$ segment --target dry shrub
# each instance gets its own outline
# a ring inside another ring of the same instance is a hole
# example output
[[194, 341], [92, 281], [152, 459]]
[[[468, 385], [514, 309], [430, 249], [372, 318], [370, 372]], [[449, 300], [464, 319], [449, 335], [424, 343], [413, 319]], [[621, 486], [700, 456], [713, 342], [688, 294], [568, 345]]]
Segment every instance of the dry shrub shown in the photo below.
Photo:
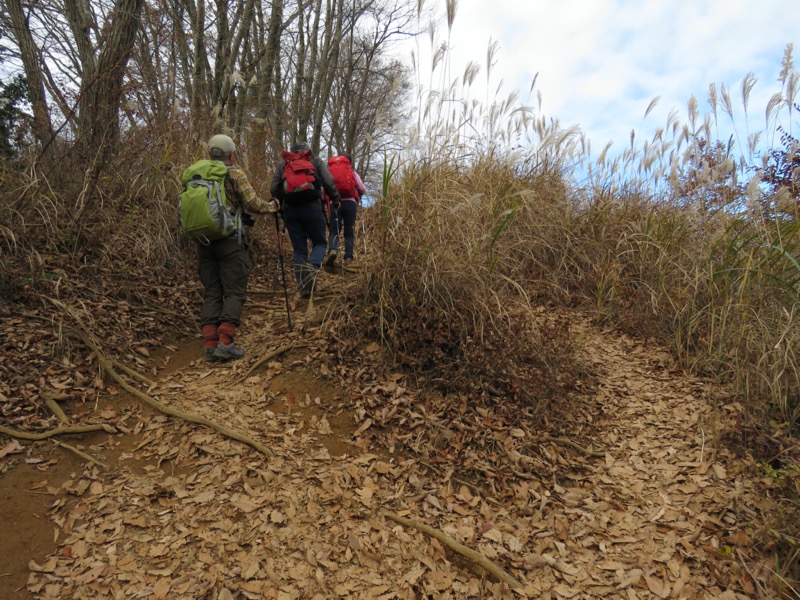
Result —
[[636, 335], [656, 336], [670, 343], [682, 363], [694, 371], [738, 384], [752, 411], [797, 424], [800, 417], [800, 358], [795, 351], [800, 341], [797, 298], [800, 291], [800, 267], [795, 257], [800, 255], [800, 231], [795, 220], [767, 221], [751, 215], [736, 217], [723, 211], [702, 217], [692, 210], [657, 202], [638, 194], [620, 194], [613, 198], [599, 197], [574, 213], [571, 245], [575, 270], [563, 285], [592, 300], [597, 318]]
[[78, 241], [65, 227], [70, 210], [69, 205], [49, 184], [46, 178], [39, 172], [35, 163], [0, 161], [0, 245], [0, 301], [9, 303], [35, 299], [42, 289], [43, 280], [54, 276], [46, 258], [52, 253], [61, 263]]
[[771, 221], [750, 217], [733, 219], [728, 227], [717, 240], [709, 257], [708, 279], [696, 288], [691, 304], [694, 346], [692, 350], [693, 366], [718, 373], [737, 383], [747, 399], [752, 412], [773, 418], [777, 417], [796, 427], [800, 422], [800, 359], [797, 353], [800, 342], [800, 317], [797, 300], [800, 295], [800, 269], [796, 257], [800, 255], [800, 225], [794, 220]]
[[90, 181], [89, 174], [77, 166], [69, 167], [74, 158], [65, 150], [58, 169], [45, 172], [35, 156], [25, 157], [14, 164], [4, 163], [0, 175], [0, 223], [0, 258], [9, 270], [0, 285], [12, 292], [31, 287], [43, 276], [47, 277], [63, 268], [70, 272], [81, 271], [81, 277], [90, 279], [100, 273], [110, 273], [123, 288], [144, 289], [138, 282], [154, 276], [160, 280], [183, 273], [191, 254], [176, 229], [179, 166], [193, 159], [186, 149], [191, 145], [179, 131], [142, 130], [129, 133], [96, 181]]
[[[196, 160], [207, 158], [206, 137], [194, 134], [180, 123], [175, 123], [172, 130], [147, 128], [129, 134], [114, 161], [114, 165], [100, 187], [102, 207], [109, 209], [105, 212], [106, 224], [102, 241], [102, 259], [110, 265], [123, 260], [148, 268], [173, 268], [185, 261], [186, 256], [194, 257], [194, 244], [188, 242], [177, 226], [177, 202], [181, 187], [180, 178], [184, 168]], [[261, 197], [269, 197], [269, 187], [272, 173], [261, 160], [248, 160], [247, 142], [238, 138], [237, 162], [247, 171], [254, 188]], [[254, 228], [255, 235], [270, 227], [265, 219], [267, 226]]]
[[646, 336], [670, 336], [676, 312], [686, 301], [688, 290], [707, 245], [703, 233], [690, 215], [666, 204], [657, 204], [639, 193], [625, 193], [612, 196], [601, 192], [590, 198], [583, 208], [577, 211], [571, 227], [572, 270], [564, 284], [593, 304], [598, 320], [612, 324], [631, 334]]
[[[169, 231], [176, 225], [176, 207], [180, 170], [203, 151], [202, 145], [190, 137], [177, 122], [172, 130], [164, 128], [144, 128], [127, 132], [113, 155], [104, 157], [104, 168], [98, 172], [87, 165], [75, 164], [75, 153], [66, 149], [57, 169], [47, 171], [32, 157], [22, 162], [27, 167], [12, 174], [16, 184], [11, 196], [19, 198], [14, 205], [27, 224], [37, 231], [37, 220], [43, 234], [36, 237], [37, 244], [48, 243], [56, 248], [79, 255], [85, 251], [102, 258], [106, 251], [103, 246], [118, 235], [126, 241], [128, 258], [148, 265], [169, 259], [170, 253], [161, 240], [169, 239]], [[10, 204], [4, 200], [4, 209]]]
[[522, 175], [508, 164], [481, 161], [463, 170], [443, 164], [415, 164], [394, 177], [386, 195], [370, 211], [372, 215], [370, 268], [356, 291], [357, 303], [366, 302], [366, 310], [353, 316], [360, 331], [381, 338], [402, 364], [445, 391], [461, 391], [509, 399], [542, 408], [549, 397], [571, 385], [576, 370], [568, 323], [532, 307], [528, 291], [534, 287], [556, 245], [547, 238], [561, 235], [561, 212], [567, 209], [566, 197], [554, 179], [532, 173]]
[[[81, 277], [92, 279], [110, 275], [119, 286], [121, 297], [128, 298], [130, 289], [146, 294], [146, 281], [194, 281], [195, 248], [178, 229], [177, 206], [182, 170], [194, 161], [207, 156], [205, 134], [196, 134], [183, 123], [176, 121], [169, 124], [126, 131], [114, 155], [106, 157], [105, 167], [95, 179], [85, 166], [73, 166], [76, 156], [69, 148], [58, 149], [62, 155], [55, 170], [45, 171], [37, 156], [22, 157], [16, 164], [0, 163], [0, 262], [5, 271], [0, 280], [0, 290], [7, 290], [9, 298], [57, 267], [81, 270]], [[254, 228], [255, 250], [274, 247], [274, 228], [269, 219]], [[268, 197], [271, 169], [261, 164], [261, 176], [251, 178], [257, 193]], [[240, 159], [247, 160], [247, 141], [240, 141]]]

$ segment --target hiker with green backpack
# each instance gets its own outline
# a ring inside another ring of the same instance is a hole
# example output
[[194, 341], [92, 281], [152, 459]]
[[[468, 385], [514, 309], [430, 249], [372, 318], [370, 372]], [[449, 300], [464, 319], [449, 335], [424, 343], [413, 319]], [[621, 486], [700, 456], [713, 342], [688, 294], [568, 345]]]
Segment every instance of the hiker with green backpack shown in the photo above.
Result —
[[205, 343], [204, 360], [210, 362], [235, 360], [244, 357], [244, 351], [234, 341], [241, 319], [250, 270], [249, 237], [244, 227], [253, 225], [255, 221], [248, 213], [263, 214], [277, 212], [279, 207], [276, 201], [259, 199], [243, 170], [234, 165], [235, 143], [228, 135], [215, 135], [208, 141], [209, 159], [197, 161], [182, 173], [183, 190], [179, 202], [179, 220], [181, 227], [190, 239], [196, 242], [199, 263], [198, 274], [204, 289], [200, 325]]

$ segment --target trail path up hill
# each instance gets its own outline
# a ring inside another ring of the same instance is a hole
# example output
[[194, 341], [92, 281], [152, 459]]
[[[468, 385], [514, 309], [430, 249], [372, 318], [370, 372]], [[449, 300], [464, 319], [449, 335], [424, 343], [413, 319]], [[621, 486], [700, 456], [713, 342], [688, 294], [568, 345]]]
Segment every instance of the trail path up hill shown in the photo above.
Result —
[[[45, 522], [42, 544], [6, 557], [0, 570], [16, 577], [21, 563], [28, 572], [20, 590], [6, 577], [7, 598], [266, 598], [270, 599], [393, 598], [768, 598], [769, 564], [757, 554], [766, 516], [774, 510], [752, 465], [728, 451], [719, 438], [738, 411], [711, 384], [679, 372], [668, 354], [653, 344], [594, 327], [576, 316], [573, 327], [596, 379], [575, 402], [593, 406], [577, 442], [589, 454], [554, 438], [543, 438], [521, 421], [500, 423], [484, 413], [460, 426], [437, 415], [435, 394], [413, 387], [405, 375], [394, 370], [374, 343], [343, 359], [322, 333], [326, 302], [321, 298], [309, 315], [296, 306], [294, 332], [287, 333], [281, 298], [254, 294], [240, 339], [249, 354], [240, 362], [209, 365], [198, 360], [200, 342], [176, 343], [159, 360], [156, 384], [137, 387], [166, 405], [206, 417], [258, 440], [269, 449], [269, 457], [216, 431], [153, 411], [112, 385], [99, 413], [116, 424], [120, 434], [83, 436], [68, 441], [109, 468], [72, 457], [62, 478], [38, 471], [19, 484], [19, 493], [36, 500], [26, 507]], [[411, 450], [424, 439], [463, 440], [482, 421], [492, 442], [475, 455], [475, 467], [469, 474]], [[522, 584], [514, 590], [439, 539], [386, 517], [384, 510], [434, 528], [498, 565]], [[287, 344], [296, 346], [253, 368], [259, 358]], [[4, 477], [4, 497], [11, 501], [10, 474]], [[18, 519], [30, 518], [20, 505]]]

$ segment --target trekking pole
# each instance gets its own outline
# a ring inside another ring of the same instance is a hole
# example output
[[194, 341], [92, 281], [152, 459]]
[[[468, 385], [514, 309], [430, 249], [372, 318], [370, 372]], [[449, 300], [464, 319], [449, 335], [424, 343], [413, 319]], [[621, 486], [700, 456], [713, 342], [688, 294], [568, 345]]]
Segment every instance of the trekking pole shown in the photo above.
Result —
[[[336, 211], [336, 217], [331, 216], [335, 226], [334, 241], [335, 247], [338, 255], [340, 251], [340, 247], [341, 239], [340, 235], [341, 231], [340, 224], [340, 217], [338, 211]], [[339, 263], [342, 274], [344, 271], [344, 258], [342, 255], [339, 259]]]
[[279, 271], [281, 270], [281, 261], [276, 262], [276, 263], [272, 278], [272, 291], [273, 297], [277, 290], [277, 284]]
[[367, 249], [366, 230], [364, 210], [364, 206], [360, 206], [361, 210], [362, 232], [362, 236], [364, 247], [364, 261], [366, 262]]
[[282, 277], [287, 315], [288, 329], [291, 333], [292, 329], [292, 325], [289, 302], [288, 295], [288, 290], [286, 282], [285, 273], [284, 257], [282, 239], [282, 235], [280, 227], [278, 213], [274, 213], [276, 229], [279, 265]]
[[[325, 195], [327, 202], [327, 210], [323, 211], [325, 222], [327, 258], [324, 265], [330, 268], [334, 267], [335, 258], [331, 260], [331, 252], [336, 252], [338, 257], [339, 249], [339, 220], [338, 211], [330, 200], [329, 196]], [[342, 259], [340, 257], [340, 265]]]

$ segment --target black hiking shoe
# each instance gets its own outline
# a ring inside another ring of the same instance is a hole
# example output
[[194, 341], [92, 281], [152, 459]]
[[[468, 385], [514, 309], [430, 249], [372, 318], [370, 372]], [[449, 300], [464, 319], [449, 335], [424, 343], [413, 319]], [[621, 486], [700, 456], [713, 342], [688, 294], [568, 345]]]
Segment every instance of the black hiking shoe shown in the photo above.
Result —
[[300, 291], [301, 298], [306, 299], [310, 298], [313, 292], [315, 287], [315, 283], [317, 275], [317, 271], [313, 270], [309, 270], [304, 275]]
[[241, 359], [245, 355], [245, 351], [233, 342], [227, 345], [220, 342], [213, 350], [211, 355], [215, 360], [224, 361], [228, 361]]
[[214, 347], [206, 347], [204, 353], [203, 362], [215, 362], [218, 360], [214, 355], [216, 348]]
[[327, 267], [333, 267], [335, 262], [338, 255], [337, 249], [333, 249], [329, 251], [328, 256], [325, 263]]

